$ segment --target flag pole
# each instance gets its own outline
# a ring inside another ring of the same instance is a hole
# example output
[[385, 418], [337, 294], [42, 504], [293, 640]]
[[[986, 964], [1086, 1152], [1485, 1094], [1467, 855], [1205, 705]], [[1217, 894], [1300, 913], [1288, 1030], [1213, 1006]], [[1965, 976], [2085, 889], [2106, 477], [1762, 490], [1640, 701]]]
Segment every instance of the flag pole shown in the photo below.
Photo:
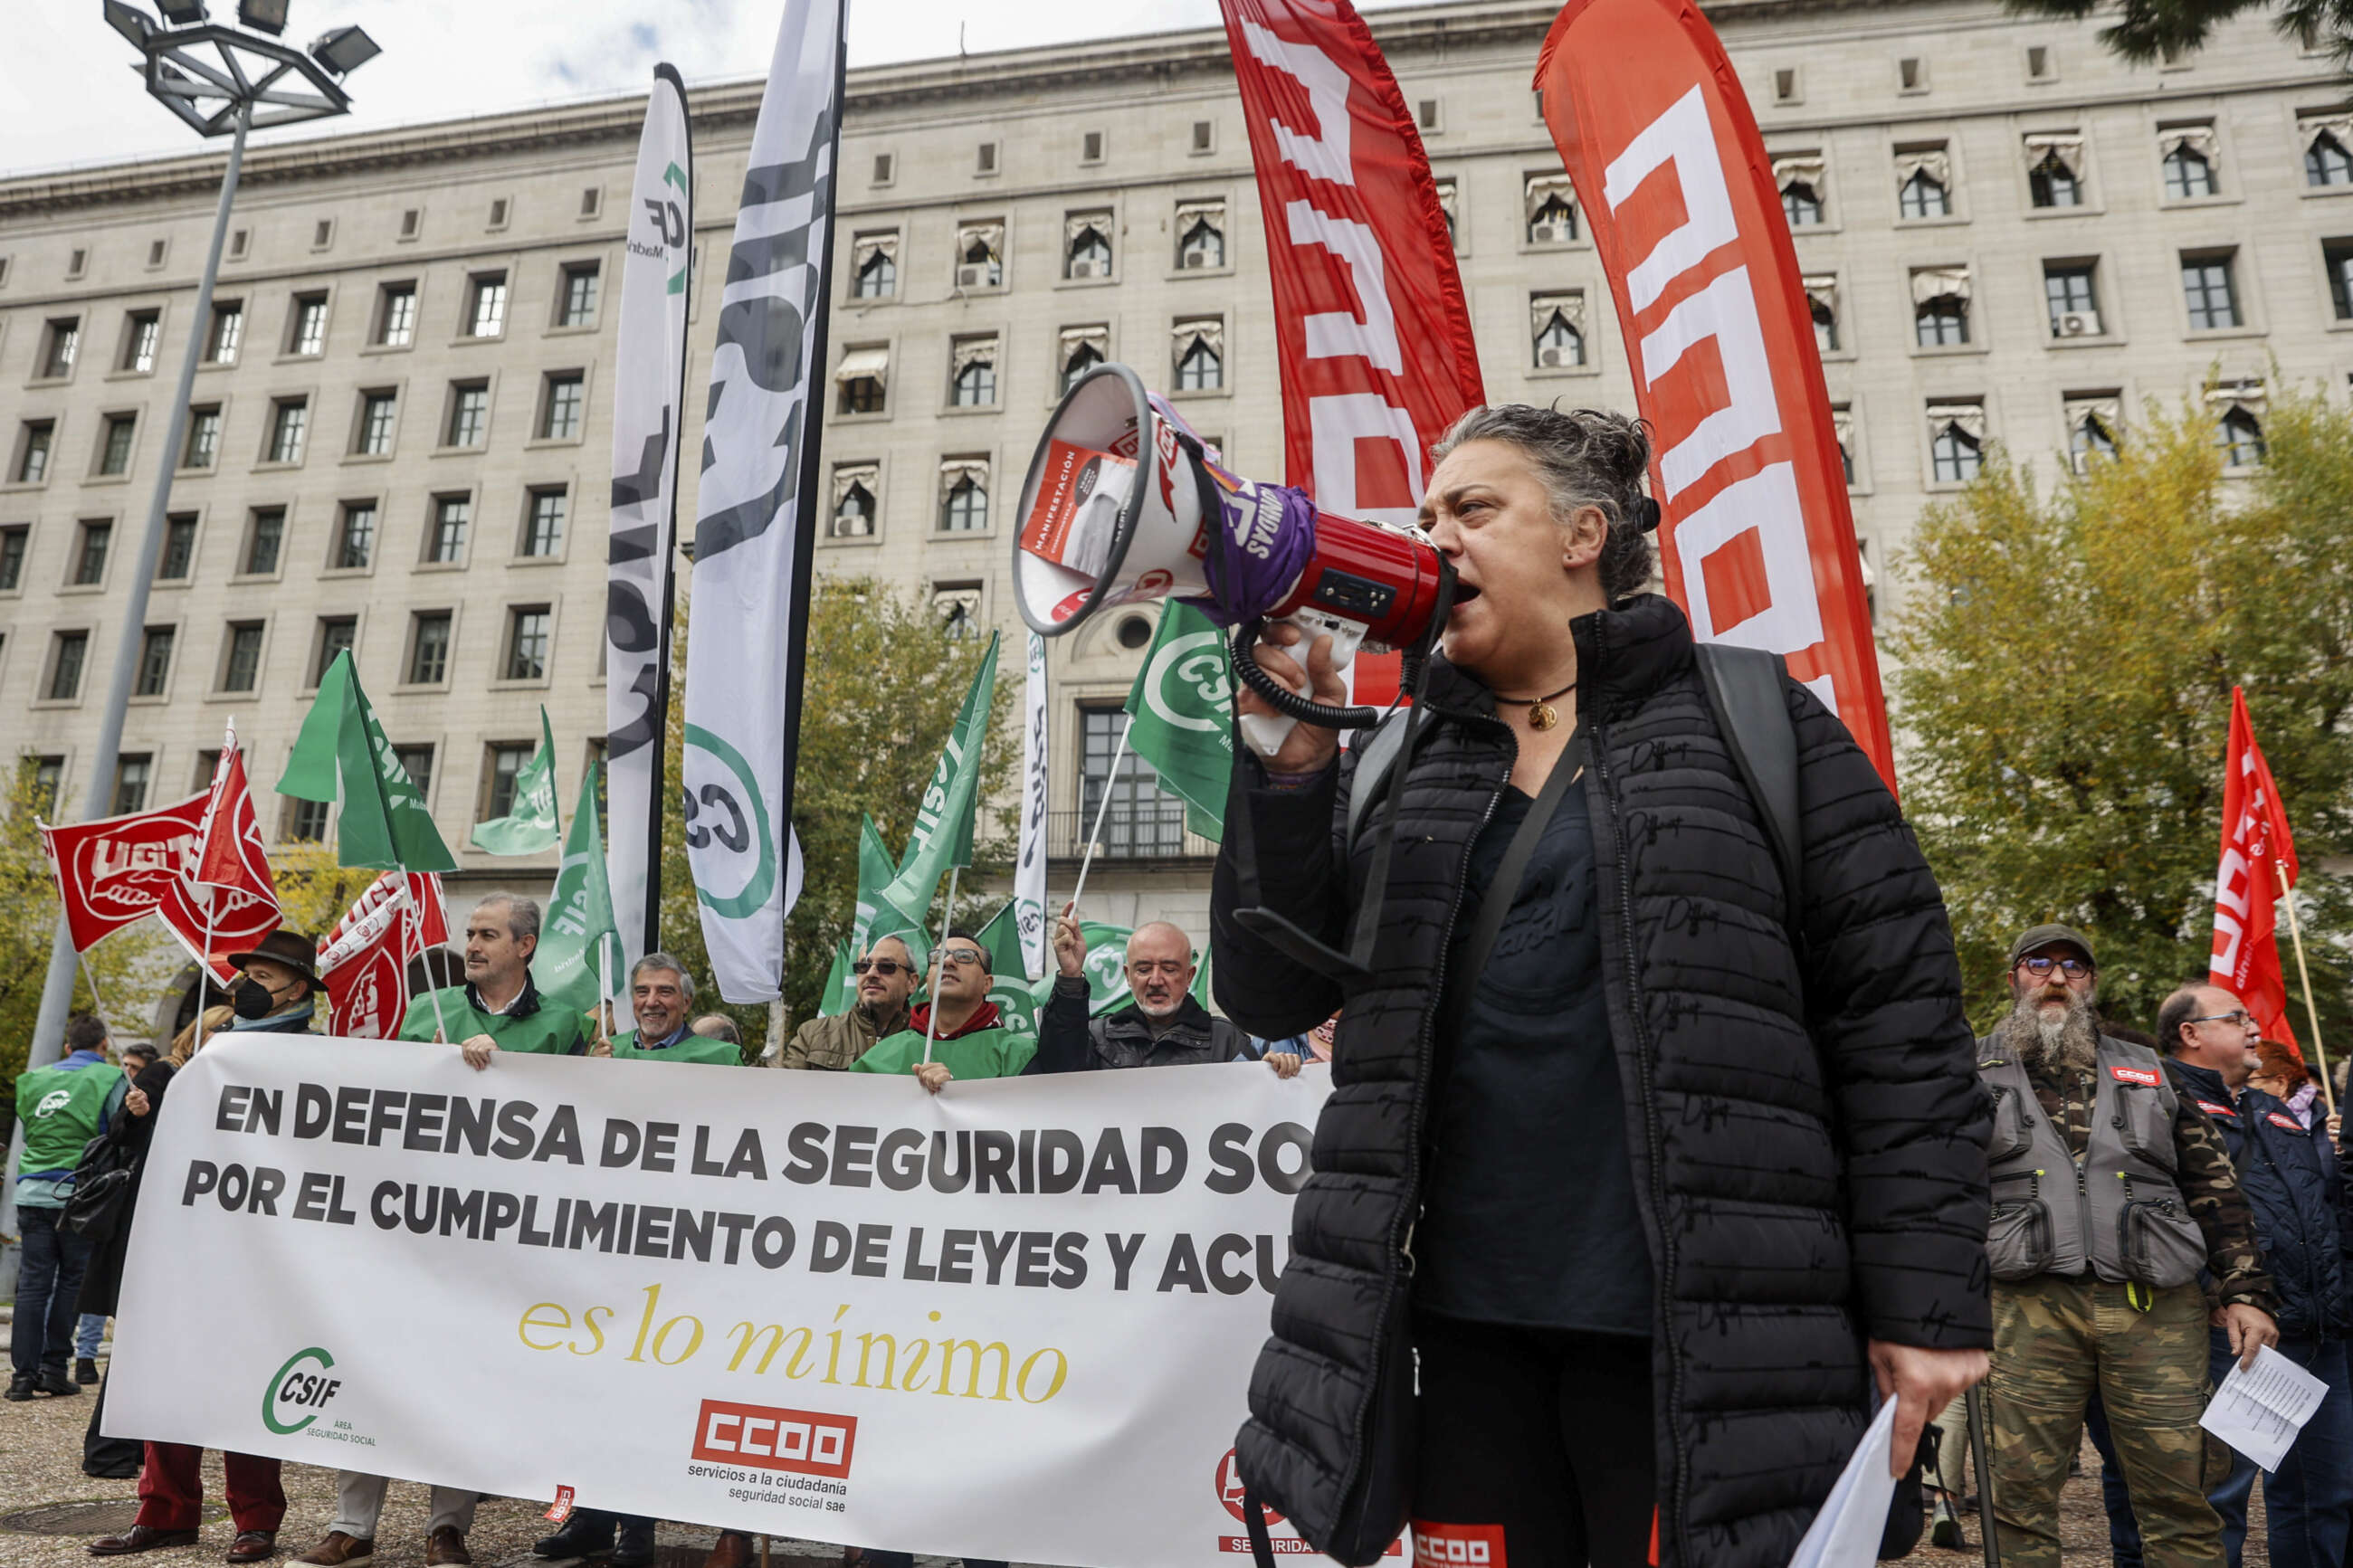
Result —
[[[953, 910], [960, 868], [952, 865], [946, 900], [944, 906], [940, 940], [934, 950], [934, 968], [937, 974], [944, 977], [946, 963], [944, 949], [953, 918]], [[931, 986], [932, 993], [927, 1016], [923, 1062], [930, 1065], [935, 1037], [940, 999], [937, 982]]]
[[1134, 721], [1132, 716], [1124, 727], [1084, 853], [1071, 902], [1073, 918], [1102, 833], [1122, 766], [1128, 751], [1128, 742]]
[[84, 982], [92, 994], [93, 1011], [103, 1016], [103, 1004], [93, 975], [87, 963], [86, 954], [77, 950], [76, 958]]
[[2284, 859], [2274, 858], [2274, 864], [2282, 900], [2287, 908], [2290, 929], [2312, 1032], [2314, 1051], [2329, 1114], [2337, 1115], [2337, 1107], [2322, 1043], [2320, 1026], [2308, 972], [2296, 910]]

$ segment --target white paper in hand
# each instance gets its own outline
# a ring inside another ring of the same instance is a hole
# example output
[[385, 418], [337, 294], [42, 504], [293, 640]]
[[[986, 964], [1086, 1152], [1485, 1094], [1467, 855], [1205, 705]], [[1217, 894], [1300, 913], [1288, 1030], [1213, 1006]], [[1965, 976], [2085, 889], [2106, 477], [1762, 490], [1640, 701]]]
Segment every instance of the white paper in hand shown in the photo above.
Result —
[[2268, 1472], [2275, 1471], [2302, 1427], [2316, 1409], [2327, 1391], [2326, 1384], [2267, 1345], [2260, 1350], [2252, 1371], [2234, 1362], [2203, 1415], [2200, 1425]]
[[1896, 1403], [1891, 1399], [1883, 1403], [1790, 1562], [1790, 1568], [1872, 1568], [1883, 1539], [1895, 1484], [1889, 1469]]

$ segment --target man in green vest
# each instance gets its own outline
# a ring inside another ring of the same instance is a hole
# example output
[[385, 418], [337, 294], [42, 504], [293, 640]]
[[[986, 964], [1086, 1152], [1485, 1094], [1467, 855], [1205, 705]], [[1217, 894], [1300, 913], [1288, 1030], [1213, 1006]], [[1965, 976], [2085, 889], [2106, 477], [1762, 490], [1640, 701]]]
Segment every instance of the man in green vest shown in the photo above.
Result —
[[16, 1116], [24, 1123], [25, 1136], [16, 1193], [22, 1248], [11, 1336], [12, 1376], [5, 1398], [24, 1402], [38, 1393], [71, 1396], [80, 1391], [68, 1374], [79, 1287], [93, 1247], [87, 1237], [60, 1228], [58, 1218], [73, 1187], [74, 1172], [85, 1144], [102, 1129], [111, 1093], [125, 1080], [106, 1061], [107, 1029], [97, 1017], [81, 1014], [69, 1021], [64, 1040], [69, 1053], [57, 1063], [26, 1071], [16, 1079]]
[[564, 1055], [581, 1055], [586, 1047], [580, 1019], [565, 1007], [546, 1007], [533, 981], [529, 967], [541, 930], [541, 909], [536, 900], [519, 895], [497, 892], [482, 900], [469, 917], [465, 930], [465, 983], [412, 1001], [397, 1035], [412, 1042], [456, 1038], [469, 1066], [486, 1069], [496, 1051]]
[[1002, 1028], [998, 1007], [987, 999], [993, 978], [989, 952], [968, 931], [956, 927], [935, 952], [930, 1003], [913, 1009], [905, 1030], [879, 1041], [849, 1068], [852, 1072], [911, 1073], [934, 1093], [952, 1080], [1019, 1076], [1036, 1050], [1036, 1036]]
[[658, 951], [640, 959], [630, 970], [631, 1002], [637, 1027], [613, 1036], [610, 1055], [616, 1059], [670, 1061], [742, 1066], [740, 1047], [733, 1040], [698, 1033], [691, 1022], [695, 984], [678, 959]]

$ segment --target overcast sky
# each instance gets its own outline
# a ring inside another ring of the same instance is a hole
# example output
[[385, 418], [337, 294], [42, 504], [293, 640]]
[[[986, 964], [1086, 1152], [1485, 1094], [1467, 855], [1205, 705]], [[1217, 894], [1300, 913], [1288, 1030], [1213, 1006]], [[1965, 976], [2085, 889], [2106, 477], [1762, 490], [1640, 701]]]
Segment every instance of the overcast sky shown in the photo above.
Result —
[[[781, 11], [780, 0], [292, 0], [288, 37], [306, 41], [335, 24], [363, 25], [385, 50], [349, 79], [356, 106], [340, 127], [358, 131], [643, 88], [657, 59], [676, 63], [688, 82], [746, 79], [765, 72]], [[4, 0], [9, 37], [0, 68], [6, 106], [0, 128], [0, 172], [20, 173], [73, 163], [194, 151], [198, 140], [140, 88], [130, 47], [102, 22], [100, 0]], [[1217, 24], [1218, 0], [852, 0], [849, 43], [852, 66], [955, 55], [959, 42], [974, 52]], [[209, 0], [216, 17], [233, 18], [236, 0]], [[312, 125], [277, 133], [293, 139], [322, 132]]]

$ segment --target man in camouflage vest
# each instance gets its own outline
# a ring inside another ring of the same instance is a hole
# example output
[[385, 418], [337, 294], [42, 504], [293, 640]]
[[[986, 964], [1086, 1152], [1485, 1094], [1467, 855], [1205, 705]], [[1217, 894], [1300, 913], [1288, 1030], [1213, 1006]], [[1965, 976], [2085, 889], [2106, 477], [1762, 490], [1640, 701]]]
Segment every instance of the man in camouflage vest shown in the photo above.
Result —
[[2094, 1392], [2104, 1401], [2151, 1568], [2210, 1568], [2223, 1562], [2221, 1520], [2206, 1500], [2205, 1437], [2198, 1424], [2210, 1394], [2206, 1357], [2210, 1304], [2198, 1276], [2209, 1270], [2217, 1294], [2211, 1319], [2245, 1362], [2278, 1337], [2253, 1218], [2226, 1148], [2201, 1111], [2176, 1094], [2156, 1051], [2102, 1033], [2094, 1009], [2097, 981], [2090, 942], [2066, 926], [2042, 925], [2023, 932], [2010, 951], [2013, 1010], [1980, 1045], [1980, 1072], [1996, 1102], [1989, 1154], [1993, 1202], [1988, 1238], [1995, 1339], [1989, 1383], [1996, 1509], [2001, 1558], [2014, 1568], [2060, 1568], [2058, 1499]]

